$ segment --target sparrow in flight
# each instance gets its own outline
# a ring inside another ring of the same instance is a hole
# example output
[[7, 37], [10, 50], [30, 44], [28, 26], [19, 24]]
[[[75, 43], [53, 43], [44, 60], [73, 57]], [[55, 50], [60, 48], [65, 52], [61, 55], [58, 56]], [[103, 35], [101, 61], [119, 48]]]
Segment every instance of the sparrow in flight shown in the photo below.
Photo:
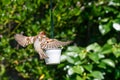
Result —
[[41, 31], [38, 35], [34, 36], [30, 36], [30, 37], [22, 35], [23, 34], [16, 34], [14, 37], [15, 39], [21, 46], [25, 47], [30, 44], [34, 44], [35, 51], [39, 54], [40, 58], [40, 59], [44, 59], [48, 57], [44, 52], [45, 49], [51, 49], [61, 47], [67, 45], [71, 43], [71, 41], [63, 42], [56, 39], [51, 39], [46, 36], [45, 32]]

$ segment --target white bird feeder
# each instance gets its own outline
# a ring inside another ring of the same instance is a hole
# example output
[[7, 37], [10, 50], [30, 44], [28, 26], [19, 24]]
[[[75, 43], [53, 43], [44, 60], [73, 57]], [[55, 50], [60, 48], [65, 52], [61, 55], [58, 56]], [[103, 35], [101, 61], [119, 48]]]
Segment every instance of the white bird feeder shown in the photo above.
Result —
[[60, 64], [61, 54], [62, 49], [60, 48], [56, 48], [58, 49], [49, 49], [45, 50], [45, 54], [49, 57], [47, 58], [45, 58], [45, 63], [48, 65]]

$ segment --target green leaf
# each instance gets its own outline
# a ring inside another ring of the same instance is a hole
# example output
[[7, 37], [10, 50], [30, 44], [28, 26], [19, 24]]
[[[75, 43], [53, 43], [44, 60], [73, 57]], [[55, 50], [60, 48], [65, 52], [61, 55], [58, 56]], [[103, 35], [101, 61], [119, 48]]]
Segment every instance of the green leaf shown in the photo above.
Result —
[[113, 53], [117, 58], [120, 57], [120, 45], [116, 45], [118, 44], [114, 45], [112, 49]]
[[79, 54], [80, 59], [83, 60], [87, 55], [87, 51], [85, 50], [81, 50]]
[[69, 46], [67, 50], [70, 51], [79, 52], [80, 51], [79, 47], [75, 46]]
[[107, 43], [110, 45], [115, 44], [117, 42], [116, 38], [113, 37], [109, 39], [108, 38]]
[[2, 76], [5, 72], [5, 66], [1, 64], [0, 65], [0, 76]]
[[91, 44], [85, 48], [87, 49], [85, 50], [89, 51], [93, 50], [95, 52], [99, 52], [101, 48], [99, 44], [98, 43], [95, 43]]
[[78, 74], [76, 77], [76, 80], [85, 80], [83, 79], [82, 79]]
[[113, 27], [116, 31], [120, 31], [120, 23], [113, 23]]
[[84, 65], [84, 67], [87, 71], [91, 72], [93, 68], [93, 65], [91, 64], [87, 64], [89, 65]]
[[102, 73], [99, 71], [94, 71], [92, 72], [91, 72], [90, 76], [94, 77], [95, 79], [102, 80], [104, 78]]
[[16, 66], [15, 69], [20, 72], [25, 72], [24, 67], [23, 65], [19, 65], [21, 66]]
[[99, 57], [97, 53], [92, 53], [88, 54], [89, 58], [95, 62], [95, 63], [99, 63]]
[[73, 67], [73, 71], [76, 73], [81, 74], [84, 72], [84, 68], [81, 66], [78, 65]]
[[70, 57], [67, 57], [67, 61], [72, 64], [74, 64], [74, 59]]
[[2, 3], [5, 5], [9, 5], [11, 1], [9, 0], [2, 0]]
[[120, 69], [116, 69], [115, 72], [115, 80], [116, 80], [120, 79]]
[[101, 52], [103, 54], [108, 54], [112, 53], [112, 45], [106, 44], [105, 44], [102, 49]]
[[104, 62], [100, 62], [98, 65], [98, 67], [105, 69], [106, 69], [106, 64]]
[[115, 68], [115, 64], [113, 60], [109, 59], [103, 59], [102, 62], [103, 62], [109, 66], [113, 67], [114, 68]]
[[101, 22], [106, 22], [110, 19], [108, 18], [103, 18], [105, 19], [101, 19]]
[[111, 30], [111, 26], [110, 25], [112, 24], [108, 23], [104, 25], [99, 25], [99, 30], [103, 36], [104, 35], [106, 34]]

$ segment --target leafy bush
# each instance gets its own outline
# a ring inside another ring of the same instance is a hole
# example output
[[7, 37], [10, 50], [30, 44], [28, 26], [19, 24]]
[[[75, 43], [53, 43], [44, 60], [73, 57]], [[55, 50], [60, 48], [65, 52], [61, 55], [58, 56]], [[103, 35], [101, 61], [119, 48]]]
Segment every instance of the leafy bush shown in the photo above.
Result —
[[63, 54], [61, 58], [61, 64], [55, 65], [46, 66], [44, 61], [39, 59], [38, 54], [34, 50], [32, 44], [25, 48], [22, 48], [14, 39], [14, 35], [17, 33], [23, 33], [24, 35], [31, 36], [36, 35], [40, 31], [46, 31], [47, 35], [50, 37], [51, 28], [50, 17], [51, 16], [50, 11], [50, 2], [42, 0], [32, 0], [28, 1], [24, 0], [0, 0], [0, 56], [0, 79], [3, 80], [59, 80], [74, 80], [72, 79], [81, 80], [108, 80], [116, 80], [120, 79], [120, 66], [119, 68], [120, 60], [120, 42], [119, 44], [120, 38], [119, 34], [120, 28], [120, 15], [119, 11], [120, 9], [120, 5], [119, 0], [109, 0], [111, 1], [103, 0], [96, 0], [92, 1], [86, 0], [87, 1], [71, 0], [64, 0], [66, 1], [54, 0], [53, 5], [52, 12], [53, 10], [54, 31], [54, 38], [61, 40], [73, 40], [73, 44], [63, 49]]
[[[116, 41], [115, 38], [112, 38], [107, 41], [105, 45], [101, 46], [99, 44], [95, 43], [89, 45], [85, 48], [74, 46], [72, 46], [68, 47], [67, 51], [62, 55], [62, 60], [63, 62], [67, 62], [69, 64], [65, 65], [64, 70], [67, 71], [67, 75], [66, 80], [70, 80], [74, 79], [79, 80], [91, 80], [95, 79], [100, 80], [104, 79], [105, 80], [118, 80], [120, 77], [119, 72], [120, 74], [120, 69], [119, 69], [120, 67], [118, 66], [119, 64], [119, 59], [120, 61], [119, 56], [120, 58], [119, 49], [120, 45], [115, 42]], [[62, 63], [61, 65], [63, 65]]]

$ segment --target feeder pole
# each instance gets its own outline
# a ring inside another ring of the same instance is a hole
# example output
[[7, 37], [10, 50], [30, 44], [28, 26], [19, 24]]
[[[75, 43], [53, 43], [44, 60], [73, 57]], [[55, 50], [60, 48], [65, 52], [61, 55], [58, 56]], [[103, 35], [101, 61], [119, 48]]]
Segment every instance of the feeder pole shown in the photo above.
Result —
[[53, 13], [52, 4], [52, 0], [50, 0], [50, 13], [51, 25], [51, 38], [54, 38], [54, 26], [53, 17]]

